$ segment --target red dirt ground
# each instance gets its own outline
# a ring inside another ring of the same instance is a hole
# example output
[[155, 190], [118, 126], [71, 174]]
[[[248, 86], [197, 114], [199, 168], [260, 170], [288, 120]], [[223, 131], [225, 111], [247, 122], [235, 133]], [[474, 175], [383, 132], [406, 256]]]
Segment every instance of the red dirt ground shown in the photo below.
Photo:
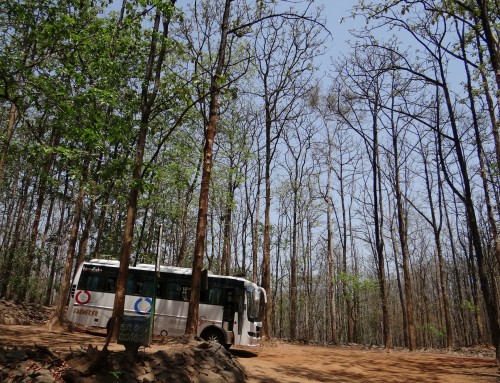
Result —
[[492, 358], [476, 358], [439, 354], [410, 353], [402, 351], [395, 351], [389, 354], [379, 350], [361, 350], [353, 348], [304, 346], [281, 344], [275, 347], [268, 346], [256, 351], [257, 357], [253, 358], [239, 357], [249, 376], [248, 383], [315, 382], [334, 382], [339, 383], [362, 382], [379, 382], [383, 383], [410, 382], [455, 383], [478, 382], [500, 382], [500, 376]]
[[[338, 383], [367, 382], [395, 383], [400, 382], [459, 383], [474, 382], [491, 383], [500, 382], [500, 375], [493, 358], [471, 357], [445, 354], [413, 353], [402, 351], [396, 351], [389, 353], [379, 350], [365, 350], [347, 347], [324, 347], [278, 343], [266, 343], [263, 347], [232, 350], [233, 355], [237, 357], [246, 370], [248, 383], [271, 383], [334, 382]], [[10, 346], [31, 346], [35, 344], [49, 347], [53, 350], [62, 350], [77, 349], [91, 344], [101, 348], [104, 342], [104, 338], [81, 333], [71, 333], [60, 330], [50, 330], [45, 326], [0, 325], [0, 344]], [[168, 345], [154, 345], [140, 352], [152, 353]], [[123, 346], [111, 345], [110, 350], [123, 350]]]

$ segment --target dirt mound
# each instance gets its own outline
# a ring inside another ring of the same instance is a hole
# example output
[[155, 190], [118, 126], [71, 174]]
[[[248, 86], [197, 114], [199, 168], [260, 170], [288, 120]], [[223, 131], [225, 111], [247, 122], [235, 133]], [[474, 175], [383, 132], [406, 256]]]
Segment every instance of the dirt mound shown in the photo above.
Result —
[[32, 303], [17, 303], [12, 301], [0, 300], [0, 324], [15, 325], [41, 325], [47, 322], [54, 310], [52, 307], [48, 307]]
[[216, 343], [191, 340], [184, 344], [179, 344], [175, 347], [150, 353], [140, 352], [133, 361], [130, 354], [125, 351], [111, 351], [103, 356], [95, 347], [90, 346], [86, 349], [74, 350], [65, 353], [54, 351], [46, 347], [38, 346], [27, 348], [0, 349], [0, 381], [10, 383], [30, 381], [44, 383], [58, 382], [89, 383], [96, 383], [121, 382], [125, 383], [146, 382], [190, 382], [223, 383], [244, 382], [246, 377], [243, 367], [225, 348]]
[[[89, 345], [82, 349], [82, 339], [78, 340], [83, 334], [49, 331], [46, 325], [53, 312], [52, 308], [33, 304], [17, 303], [10, 301], [0, 300], [0, 324], [3, 328], [0, 338], [0, 382], [35, 382], [40, 383], [65, 382], [83, 383], [98, 382], [200, 382], [221, 383], [244, 382], [246, 377], [244, 369], [237, 359], [218, 343], [204, 341], [187, 337], [169, 339], [167, 343], [154, 342], [151, 349], [140, 349], [134, 361], [122, 346], [116, 345], [103, 358], [96, 347]], [[40, 328], [39, 336], [30, 336], [26, 330]], [[67, 345], [73, 345], [68, 353]], [[42, 333], [47, 333], [47, 337], [42, 337]]]

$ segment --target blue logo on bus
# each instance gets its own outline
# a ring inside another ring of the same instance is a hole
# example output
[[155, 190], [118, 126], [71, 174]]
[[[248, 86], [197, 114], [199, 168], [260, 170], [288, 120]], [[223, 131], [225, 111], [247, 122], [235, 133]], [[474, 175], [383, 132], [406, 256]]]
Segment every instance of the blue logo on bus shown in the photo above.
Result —
[[152, 303], [153, 305], [151, 298], [145, 297], [147, 298], [141, 297], [135, 302], [134, 309], [137, 314], [142, 315], [148, 315], [151, 313]]

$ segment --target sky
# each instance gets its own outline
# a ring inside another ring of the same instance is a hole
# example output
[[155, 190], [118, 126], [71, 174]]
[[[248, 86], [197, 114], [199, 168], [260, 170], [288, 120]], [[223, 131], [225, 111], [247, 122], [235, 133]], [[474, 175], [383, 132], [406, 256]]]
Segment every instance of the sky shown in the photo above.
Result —
[[321, 67], [323, 71], [327, 70], [333, 58], [337, 57], [341, 54], [347, 54], [350, 48], [347, 42], [350, 38], [349, 30], [359, 28], [362, 24], [361, 18], [354, 19], [350, 18], [352, 9], [358, 2], [357, 0], [314, 0], [314, 5], [325, 7], [322, 13], [326, 21], [326, 28], [331, 32], [331, 37], [328, 41], [327, 51], [323, 59]]
[[[352, 8], [357, 4], [357, 0], [315, 0], [313, 4], [324, 7], [323, 14], [327, 21], [327, 27], [332, 34], [334, 46], [344, 49], [347, 48], [345, 41], [349, 39], [349, 30], [359, 25], [360, 19], [354, 20], [350, 18]], [[343, 22], [340, 21], [344, 18]]]

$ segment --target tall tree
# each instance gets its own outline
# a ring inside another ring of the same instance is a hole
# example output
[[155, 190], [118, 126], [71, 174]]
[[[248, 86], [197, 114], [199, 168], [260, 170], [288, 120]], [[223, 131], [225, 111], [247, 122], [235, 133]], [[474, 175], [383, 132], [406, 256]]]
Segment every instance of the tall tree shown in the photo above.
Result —
[[377, 268], [382, 308], [384, 345], [388, 352], [391, 348], [391, 323], [389, 309], [389, 295], [386, 271], [383, 228], [384, 230], [384, 211], [382, 181], [381, 151], [380, 132], [382, 128], [380, 122], [386, 100], [383, 97], [384, 87], [387, 81], [386, 69], [390, 62], [388, 58], [375, 49], [364, 49], [352, 54], [350, 58], [336, 63], [337, 73], [332, 89], [332, 104], [337, 114], [348, 127], [361, 136], [369, 157], [371, 169], [370, 177], [371, 189], [371, 211], [374, 229], [372, 246], [377, 263]]
[[[390, 1], [380, 4], [362, 3], [359, 9], [365, 11], [368, 19], [375, 22], [374, 28], [389, 25], [406, 33], [423, 49], [426, 55], [425, 67], [420, 63], [411, 65], [408, 59], [402, 55], [405, 65], [399, 68], [417, 75], [427, 84], [438, 87], [444, 101], [445, 111], [449, 123], [438, 121], [437, 136], [442, 170], [445, 182], [461, 201], [465, 209], [471, 248], [474, 253], [477, 264], [481, 287], [485, 301], [493, 342], [497, 350], [497, 363], [500, 363], [500, 329], [498, 321], [498, 298], [489, 279], [486, 256], [481, 239], [481, 232], [477, 217], [477, 207], [474, 202], [472, 177], [467, 160], [467, 148], [462, 138], [467, 133], [458, 114], [446, 61], [451, 57], [467, 62], [466, 58], [449, 48], [450, 34], [450, 18], [459, 23], [466, 23], [469, 29], [480, 31], [490, 55], [490, 64], [498, 80], [498, 34], [495, 38], [494, 22], [498, 17], [498, 7], [492, 7], [494, 1], [466, 3], [451, 1], [444, 4], [423, 0], [418, 2], [400, 1], [394, 2]], [[498, 152], [498, 134], [493, 127], [493, 132], [497, 154]], [[455, 173], [460, 174], [462, 185], [457, 185]], [[447, 161], [449, 157], [446, 153], [453, 153], [453, 162]], [[409, 10], [411, 17], [403, 16]], [[477, 5], [477, 9], [471, 5]]]
[[[335, 291], [337, 282], [341, 282], [344, 302], [340, 301], [338, 307], [339, 313], [345, 306], [345, 315], [342, 315], [347, 323], [347, 343], [355, 342], [354, 337], [355, 318], [354, 305], [354, 297], [349, 290], [348, 282], [351, 271], [348, 266], [349, 235], [353, 241], [352, 233], [350, 233], [348, 216], [352, 199], [348, 192], [349, 184], [354, 185], [351, 178], [355, 175], [356, 158], [359, 158], [358, 145], [347, 129], [341, 118], [337, 117], [335, 95], [327, 93], [323, 95], [318, 93], [316, 101], [312, 100], [312, 105], [317, 110], [326, 135], [316, 145], [317, 154], [315, 156], [320, 168], [326, 166], [326, 184], [323, 191], [319, 185], [321, 195], [327, 205], [327, 229], [329, 284], [329, 293], [332, 341], [337, 342], [337, 329], [336, 296]], [[336, 225], [341, 249], [341, 257], [337, 260], [334, 240], [335, 236], [334, 229]], [[340, 199], [340, 209], [337, 203], [337, 199]], [[337, 264], [340, 266], [335, 270]]]
[[408, 180], [402, 180], [401, 172], [406, 158], [409, 158], [409, 153], [402, 152], [401, 148], [404, 147], [404, 143], [409, 139], [404, 139], [411, 127], [411, 122], [406, 122], [404, 116], [400, 116], [398, 113], [399, 106], [397, 104], [411, 92], [415, 92], [415, 89], [410, 88], [411, 79], [404, 78], [397, 73], [391, 72], [389, 89], [390, 95], [388, 110], [386, 114], [388, 121], [390, 135], [392, 140], [391, 167], [392, 173], [391, 177], [393, 190], [396, 198], [396, 212], [397, 218], [399, 239], [403, 264], [404, 289], [405, 297], [405, 308], [407, 319], [408, 346], [411, 351], [415, 351], [417, 347], [416, 340], [416, 333], [413, 291], [412, 284], [412, 277], [410, 267], [410, 255], [408, 235], [408, 217], [406, 205], [407, 197], [402, 188], [409, 188]]
[[314, 132], [314, 126], [308, 118], [305, 113], [295, 121], [296, 125], [291, 127], [284, 132], [284, 140], [288, 150], [285, 158], [284, 165], [287, 169], [292, 197], [292, 209], [291, 236], [292, 238], [290, 260], [290, 336], [292, 340], [297, 340], [297, 326], [298, 302], [297, 285], [299, 252], [298, 239], [299, 229], [303, 224], [299, 215], [300, 207], [304, 202], [301, 196], [304, 188], [304, 184], [311, 170], [310, 164], [308, 164], [309, 157], [308, 157]]
[[140, 114], [139, 129], [137, 135], [134, 158], [132, 166], [132, 183], [129, 190], [126, 217], [120, 254], [120, 264], [117, 282], [112, 316], [110, 320], [111, 327], [103, 350], [107, 349], [110, 341], [117, 338], [119, 329], [120, 318], [123, 314], [124, 309], [128, 270], [132, 251], [133, 237], [139, 196], [144, 180], [144, 160], [146, 144], [155, 105], [161, 89], [161, 80], [170, 43], [169, 28], [174, 12], [175, 0], [171, 0], [166, 3], [153, 8], [154, 16], [151, 36], [144, 76], [142, 80], [140, 94]]
[[[273, 17], [263, 20], [257, 31], [255, 43], [257, 74], [261, 89], [258, 95], [262, 98], [265, 120], [265, 164], [264, 169], [265, 191], [264, 226], [262, 269], [262, 286], [269, 292], [271, 288], [271, 269], [270, 265], [271, 253], [271, 170], [275, 151], [287, 122], [294, 120], [297, 116], [296, 106], [299, 100], [308, 93], [311, 84], [310, 80], [313, 73], [313, 59], [321, 54], [319, 47], [323, 40], [320, 34], [321, 28], [318, 14], [308, 17], [307, 10], [301, 15], [294, 15], [281, 18]], [[271, 337], [270, 329], [271, 325], [270, 310], [267, 308], [263, 324], [263, 330], [266, 337]], [[272, 305], [269, 297], [268, 307]]]
[[188, 315], [186, 323], [186, 334], [197, 335], [199, 303], [201, 284], [201, 275], [205, 245], [210, 182], [213, 163], [213, 148], [219, 112], [219, 97], [223, 81], [222, 77], [226, 66], [226, 50], [228, 43], [228, 35], [230, 27], [231, 6], [232, 0], [225, 0], [220, 32], [220, 38], [214, 74], [212, 75], [210, 83], [210, 104], [208, 112], [208, 124], [205, 130], [205, 144], [203, 152], [203, 161], [198, 214], [195, 245], [192, 268], [191, 295], [190, 294]]

